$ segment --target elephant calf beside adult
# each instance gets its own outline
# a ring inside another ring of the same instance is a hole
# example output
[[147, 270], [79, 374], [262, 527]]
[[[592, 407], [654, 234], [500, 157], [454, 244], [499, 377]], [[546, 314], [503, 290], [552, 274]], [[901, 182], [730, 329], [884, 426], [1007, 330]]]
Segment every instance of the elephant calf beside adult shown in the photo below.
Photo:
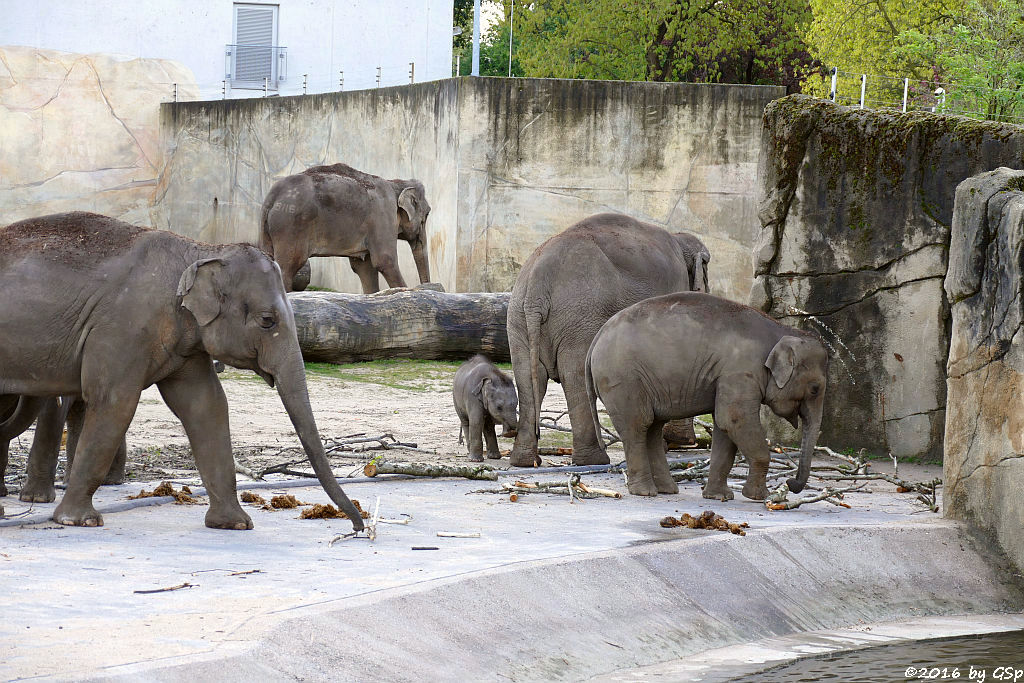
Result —
[[545, 242], [527, 259], [514, 285], [508, 311], [507, 328], [520, 409], [516, 440], [510, 457], [513, 466], [533, 466], [537, 460], [540, 408], [549, 378], [563, 384], [573, 433], [573, 464], [605, 464], [609, 461], [590, 416], [585, 380], [585, 359], [591, 342], [603, 324], [617, 312], [646, 298], [681, 291], [707, 291], [707, 266], [711, 254], [700, 239], [688, 233], [670, 233], [660, 227], [620, 214], [599, 214], [583, 220]]
[[427, 247], [426, 223], [430, 210], [423, 184], [417, 180], [387, 180], [340, 163], [329, 166], [316, 166], [277, 181], [267, 194], [262, 207], [260, 246], [270, 254], [280, 266], [286, 290], [301, 289], [293, 279], [311, 256], [346, 256], [360, 280], [364, 294], [379, 291], [379, 272], [391, 287], [406, 287], [398, 266], [397, 239], [409, 242], [421, 284], [430, 281]]

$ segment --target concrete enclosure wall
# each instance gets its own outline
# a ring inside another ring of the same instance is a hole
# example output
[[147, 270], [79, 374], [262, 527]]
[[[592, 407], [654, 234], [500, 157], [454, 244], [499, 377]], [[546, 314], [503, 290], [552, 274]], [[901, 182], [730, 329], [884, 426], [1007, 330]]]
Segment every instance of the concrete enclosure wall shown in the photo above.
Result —
[[[759, 218], [763, 227], [754, 256], [756, 280], [751, 292], [751, 304], [782, 320], [818, 331], [833, 349], [821, 442], [838, 447], [862, 447], [901, 456], [942, 457], [946, 402], [946, 362], [949, 346], [950, 314], [943, 290], [956, 184], [969, 176], [1001, 166], [1024, 167], [1024, 128], [954, 117], [852, 109], [802, 96], [790, 96], [771, 103], [765, 111], [761, 157]], [[786, 435], [780, 423], [776, 436]]]
[[944, 286], [952, 307], [952, 340], [948, 362], [948, 407], [946, 420], [944, 474], [946, 515], [971, 522], [993, 535], [1019, 568], [1024, 568], [1024, 474], [1024, 345], [1021, 340], [1024, 316], [1024, 172], [1004, 168], [967, 179], [957, 187], [948, 271]]
[[[781, 88], [765, 87], [515, 79], [462, 78], [412, 86], [301, 97], [163, 105], [161, 120], [166, 163], [153, 209], [154, 225], [210, 241], [256, 239], [260, 202], [274, 180], [314, 165], [341, 161], [382, 177], [418, 178], [425, 183], [432, 210], [428, 225], [432, 277], [451, 291], [510, 290], [521, 264], [538, 244], [586, 216], [603, 211], [620, 211], [670, 228], [691, 230], [705, 239], [712, 253], [711, 290], [734, 299], [745, 298], [750, 286], [749, 254], [757, 233], [755, 195], [761, 113], [768, 102], [784, 93]], [[315, 260], [314, 284], [358, 292], [358, 282], [343, 259]], [[409, 249], [400, 244], [400, 266], [407, 279], [416, 280]]]
[[168, 79], [180, 83], [183, 95], [196, 92], [191, 74], [178, 63], [163, 60], [126, 58], [103, 54], [74, 54], [29, 48], [0, 47], [0, 226], [29, 217], [70, 210], [88, 210], [139, 223], [149, 223], [149, 205], [162, 162], [163, 149], [159, 139], [159, 107]]

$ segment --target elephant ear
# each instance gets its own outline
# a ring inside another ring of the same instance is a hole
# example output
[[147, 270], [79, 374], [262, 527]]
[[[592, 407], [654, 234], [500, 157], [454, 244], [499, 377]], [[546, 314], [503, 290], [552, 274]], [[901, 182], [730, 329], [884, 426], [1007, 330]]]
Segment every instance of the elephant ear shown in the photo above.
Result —
[[178, 285], [177, 296], [181, 297], [181, 305], [193, 314], [200, 326], [208, 325], [219, 315], [221, 307], [222, 292], [216, 280], [216, 275], [225, 264], [224, 260], [217, 258], [199, 260], [190, 265], [183, 273]]
[[416, 213], [416, 200], [415, 196], [416, 190], [415, 186], [410, 186], [403, 189], [399, 195], [397, 202], [398, 207], [400, 211], [405, 213], [407, 222], [412, 223]]
[[797, 348], [800, 342], [799, 338], [792, 336], [783, 336], [773, 348], [765, 362], [765, 366], [769, 369], [778, 388], [783, 388], [789, 381], [796, 367], [797, 355]]
[[486, 377], [478, 384], [477, 384], [472, 393], [476, 398], [482, 398], [483, 393], [485, 385], [491, 379]]

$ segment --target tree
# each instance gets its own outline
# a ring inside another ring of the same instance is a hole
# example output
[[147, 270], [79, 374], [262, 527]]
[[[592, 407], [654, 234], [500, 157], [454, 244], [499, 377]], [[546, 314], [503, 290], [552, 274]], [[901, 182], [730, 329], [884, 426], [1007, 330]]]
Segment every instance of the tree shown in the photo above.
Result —
[[[485, 0], [481, 6], [503, 6], [505, 19], [486, 28], [481, 38], [480, 53], [480, 76], [508, 76], [509, 36], [509, 23], [508, 19], [510, 6], [505, 6], [498, 0]], [[472, 68], [472, 41], [474, 0], [455, 0], [455, 25], [462, 27], [463, 31], [460, 36], [456, 36], [453, 43], [454, 53], [460, 55], [460, 75], [470, 75]], [[517, 62], [513, 59], [513, 75], [522, 75], [521, 68], [517, 68]]]
[[946, 92], [945, 107], [950, 110], [984, 119], [1024, 123], [1024, 0], [968, 0], [961, 15], [929, 33], [911, 29], [901, 32], [898, 38], [898, 52], [906, 57], [929, 65], [936, 81], [941, 82]]
[[517, 43], [516, 54], [527, 76], [636, 80], [798, 84], [799, 76], [812, 62], [800, 36], [811, 18], [808, 0], [542, 0], [516, 5], [515, 34]]

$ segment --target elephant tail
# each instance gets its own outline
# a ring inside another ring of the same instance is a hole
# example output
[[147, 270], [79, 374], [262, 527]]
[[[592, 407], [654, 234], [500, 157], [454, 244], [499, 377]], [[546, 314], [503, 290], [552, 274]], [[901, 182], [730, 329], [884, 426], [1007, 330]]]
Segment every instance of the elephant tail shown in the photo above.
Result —
[[535, 436], [540, 437], [540, 427], [539, 423], [541, 411], [542, 392], [539, 382], [541, 332], [540, 327], [548, 311], [548, 303], [546, 299], [536, 299], [533, 306], [524, 306], [526, 327], [529, 349], [531, 382], [533, 397]]
[[269, 223], [269, 215], [274, 202], [274, 193], [270, 192], [264, 202], [261, 211], [261, 221], [259, 241], [259, 247], [273, 257], [274, 253], [273, 241], [271, 237]]
[[598, 394], [596, 388], [593, 378], [592, 367], [592, 352], [597, 338], [596, 335], [588, 350], [585, 363], [585, 382], [588, 400], [588, 404], [594, 424], [595, 432], [598, 442], [603, 447], [602, 428], [597, 407]]

